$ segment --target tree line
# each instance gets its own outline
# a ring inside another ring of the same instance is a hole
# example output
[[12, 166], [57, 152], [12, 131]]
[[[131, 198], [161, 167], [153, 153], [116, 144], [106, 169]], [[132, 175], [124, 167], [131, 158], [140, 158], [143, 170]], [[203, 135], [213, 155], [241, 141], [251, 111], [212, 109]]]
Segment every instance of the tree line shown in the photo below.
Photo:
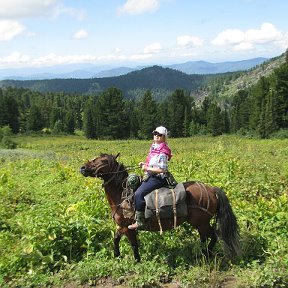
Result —
[[111, 87], [102, 92], [91, 95], [60, 93], [42, 93], [23, 88], [0, 88], [0, 127], [9, 126], [13, 133], [28, 133], [32, 132], [73, 134], [77, 130], [83, 131], [87, 138], [96, 139], [123, 139], [134, 138], [145, 139], [151, 137], [151, 131], [158, 125], [165, 125], [170, 132], [170, 137], [187, 137], [202, 134], [209, 134], [215, 136], [225, 133], [252, 133], [264, 138], [270, 137], [272, 133], [288, 128], [288, 62], [286, 54], [286, 62], [274, 71], [271, 76], [260, 78], [257, 84], [247, 89], [238, 91], [236, 95], [232, 95], [228, 100], [218, 99], [214, 92], [212, 96], [206, 96], [203, 101], [196, 101], [191, 94], [183, 89], [176, 89], [162, 101], [157, 101], [152, 95], [151, 90], [146, 90], [143, 96], [138, 100], [125, 98], [121, 90], [115, 87]]
[[46, 93], [51, 92], [55, 93], [59, 92], [70, 93], [85, 94], [89, 95], [98, 94], [106, 90], [111, 87], [116, 87], [121, 90], [125, 98], [138, 99], [141, 93], [143, 96], [142, 90], [152, 90], [159, 89], [162, 95], [158, 95], [157, 99], [163, 99], [166, 95], [165, 91], [173, 91], [180, 87], [185, 90], [195, 90], [215, 77], [212, 75], [203, 75], [197, 74], [189, 75], [176, 70], [155, 65], [155, 66], [145, 68], [131, 72], [127, 74], [114, 77], [93, 78], [83, 79], [56, 79], [34, 80], [1, 80], [0, 83], [1, 87], [5, 87], [26, 88], [35, 91]]
[[288, 53], [286, 53], [286, 62], [278, 68], [274, 70], [274, 73], [268, 77], [261, 77], [257, 83], [257, 84], [245, 90], [240, 90], [232, 99], [230, 116], [231, 118], [230, 132], [234, 133], [238, 131], [252, 131], [257, 133], [262, 138], [269, 138], [270, 135], [277, 131], [288, 128]]

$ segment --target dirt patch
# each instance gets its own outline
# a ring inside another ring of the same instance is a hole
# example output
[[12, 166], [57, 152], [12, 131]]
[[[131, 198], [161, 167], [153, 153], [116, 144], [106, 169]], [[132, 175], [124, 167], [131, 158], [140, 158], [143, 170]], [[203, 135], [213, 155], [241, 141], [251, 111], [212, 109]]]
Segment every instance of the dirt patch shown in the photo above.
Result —
[[226, 277], [222, 283], [221, 283], [220, 287], [223, 288], [232, 288], [236, 287], [237, 281], [236, 277], [231, 275], [231, 276]]

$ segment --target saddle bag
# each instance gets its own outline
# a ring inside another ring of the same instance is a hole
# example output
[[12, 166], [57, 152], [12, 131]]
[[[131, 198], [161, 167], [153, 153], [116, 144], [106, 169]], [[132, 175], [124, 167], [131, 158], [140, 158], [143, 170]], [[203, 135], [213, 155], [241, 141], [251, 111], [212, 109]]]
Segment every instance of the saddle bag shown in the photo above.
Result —
[[185, 216], [188, 214], [186, 200], [186, 192], [183, 183], [178, 183], [174, 189], [170, 189], [165, 187], [160, 188], [153, 191], [144, 197], [146, 202], [145, 214], [145, 218], [157, 218], [159, 222], [159, 218], [173, 218]]

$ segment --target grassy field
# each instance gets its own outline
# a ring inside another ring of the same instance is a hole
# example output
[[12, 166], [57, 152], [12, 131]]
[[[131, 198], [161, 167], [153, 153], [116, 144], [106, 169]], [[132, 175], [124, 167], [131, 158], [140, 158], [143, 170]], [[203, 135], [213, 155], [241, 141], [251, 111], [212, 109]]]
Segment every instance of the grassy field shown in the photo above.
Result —
[[88, 159], [94, 158], [102, 152], [113, 154], [120, 152], [120, 161], [126, 166], [136, 166], [138, 162], [145, 159], [151, 141], [95, 141], [77, 137], [22, 136], [12, 139], [18, 143], [18, 148], [13, 150], [0, 150], [0, 287], [78, 287], [119, 285], [129, 287], [287, 287], [288, 255], [287, 233], [288, 213], [288, 140], [260, 140], [240, 138], [235, 136], [223, 136], [215, 138], [201, 137], [178, 139], [168, 139], [174, 155], [170, 164], [170, 170], [178, 181], [195, 180], [223, 188], [228, 196], [239, 223], [241, 231], [241, 242], [243, 253], [239, 259], [228, 259], [223, 253], [221, 243], [217, 244], [215, 258], [209, 263], [202, 257], [198, 234], [186, 225], [160, 235], [159, 234], [139, 231], [141, 263], [136, 264], [128, 242], [124, 237], [121, 241], [122, 259], [113, 259], [113, 235], [115, 228], [103, 190], [99, 179], [85, 178], [79, 173], [79, 167]]

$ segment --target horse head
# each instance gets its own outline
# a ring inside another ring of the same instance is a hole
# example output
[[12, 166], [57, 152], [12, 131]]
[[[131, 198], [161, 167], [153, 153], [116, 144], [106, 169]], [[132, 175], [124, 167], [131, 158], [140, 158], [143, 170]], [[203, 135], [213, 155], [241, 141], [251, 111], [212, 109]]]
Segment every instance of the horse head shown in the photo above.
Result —
[[100, 156], [88, 161], [82, 166], [80, 168], [80, 172], [83, 176], [88, 177], [96, 177], [105, 178], [105, 175], [109, 175], [118, 165], [116, 158], [119, 156], [119, 152], [116, 156], [105, 154], [101, 154]]

